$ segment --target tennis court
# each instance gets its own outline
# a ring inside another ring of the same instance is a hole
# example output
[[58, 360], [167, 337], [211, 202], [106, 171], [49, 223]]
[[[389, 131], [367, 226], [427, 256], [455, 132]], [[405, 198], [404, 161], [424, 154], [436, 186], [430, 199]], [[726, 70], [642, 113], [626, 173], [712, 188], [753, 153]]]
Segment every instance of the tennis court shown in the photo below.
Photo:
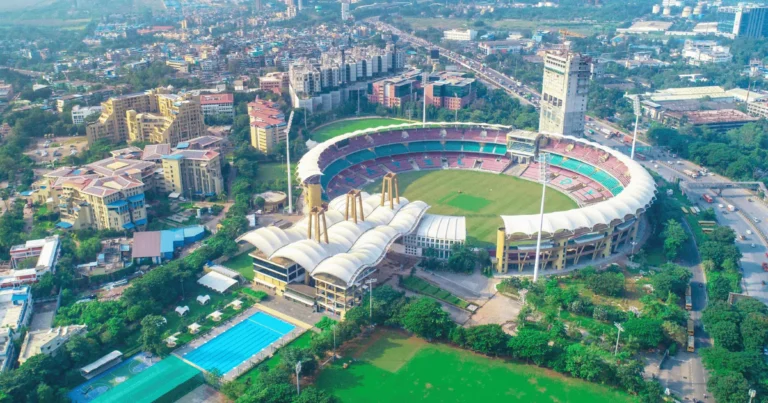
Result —
[[226, 373], [273, 343], [293, 330], [296, 327], [262, 312], [258, 312], [225, 332], [217, 336], [184, 356], [186, 360], [209, 372], [216, 369], [222, 374]]
[[75, 403], [87, 403], [108, 391], [114, 387], [134, 377], [148, 368], [157, 362], [147, 356], [143, 353], [139, 353], [104, 372], [92, 378], [86, 382], [80, 385], [68, 393], [68, 397]]

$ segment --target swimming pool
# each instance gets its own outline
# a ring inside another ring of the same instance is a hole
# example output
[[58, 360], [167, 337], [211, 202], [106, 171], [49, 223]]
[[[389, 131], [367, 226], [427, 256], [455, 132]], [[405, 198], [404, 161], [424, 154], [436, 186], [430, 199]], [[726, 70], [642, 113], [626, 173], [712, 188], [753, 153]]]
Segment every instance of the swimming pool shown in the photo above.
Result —
[[226, 373], [276, 341], [293, 330], [295, 326], [264, 313], [258, 312], [235, 326], [205, 343], [196, 349], [186, 354], [184, 358], [209, 372], [216, 368], [222, 375]]

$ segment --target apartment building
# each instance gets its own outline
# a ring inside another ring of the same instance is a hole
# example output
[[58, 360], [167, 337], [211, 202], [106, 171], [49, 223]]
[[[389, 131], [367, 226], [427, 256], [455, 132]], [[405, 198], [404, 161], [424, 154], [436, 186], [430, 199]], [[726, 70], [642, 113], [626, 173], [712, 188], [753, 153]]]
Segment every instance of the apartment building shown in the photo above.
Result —
[[225, 116], [232, 119], [234, 118], [234, 107], [233, 109], [234, 99], [233, 94], [212, 94], [210, 95], [200, 95], [200, 101], [199, 99], [203, 114], [206, 117]]
[[144, 185], [141, 181], [125, 176], [100, 177], [95, 174], [78, 176], [65, 176], [57, 179], [52, 187], [56, 189], [58, 200], [57, 206], [61, 220], [56, 226], [65, 229], [98, 229], [129, 230], [146, 225], [147, 218], [144, 194]]
[[142, 93], [126, 95], [111, 98], [102, 104], [102, 114], [96, 122], [89, 124], [86, 128], [86, 134], [89, 144], [101, 139], [106, 139], [114, 143], [141, 141], [152, 143], [168, 143], [174, 145], [179, 142], [204, 135], [206, 131], [202, 109], [198, 100], [190, 94], [171, 94], [169, 90], [164, 88], [160, 88]]
[[223, 179], [221, 171], [221, 158], [219, 152], [212, 150], [178, 150], [162, 157], [162, 167], [165, 192], [188, 198], [196, 198], [214, 196], [223, 192]]
[[539, 132], [568, 135], [579, 137], [584, 136], [584, 122], [587, 103], [591, 59], [580, 54], [562, 50], [546, 52], [544, 59], [544, 70], [541, 103]]
[[287, 137], [287, 123], [285, 120], [285, 116], [275, 103], [265, 100], [256, 99], [255, 101], [248, 104], [248, 112], [250, 120], [250, 129], [251, 145], [260, 152], [264, 154], [272, 154], [279, 143], [285, 141]]
[[442, 72], [430, 75], [429, 82], [426, 86], [424, 92], [427, 104], [435, 106], [439, 108], [445, 108], [451, 110], [458, 110], [470, 104], [475, 98], [475, 78], [466, 78], [463, 73], [455, 72]]
[[3, 100], [7, 100], [5, 101], [12, 99], [14, 94], [13, 90], [13, 86], [10, 84], [6, 84], [2, 81], [0, 81], [0, 99]]
[[269, 91], [279, 95], [289, 86], [289, 76], [287, 73], [279, 72], [271, 72], [260, 78], [259, 79], [260, 88], [265, 91]]
[[73, 336], [85, 333], [88, 327], [84, 325], [70, 325], [55, 328], [31, 331], [26, 334], [22, 343], [18, 359], [20, 364], [22, 364], [32, 357], [39, 354], [51, 355], [55, 355], [61, 346], [65, 345]]

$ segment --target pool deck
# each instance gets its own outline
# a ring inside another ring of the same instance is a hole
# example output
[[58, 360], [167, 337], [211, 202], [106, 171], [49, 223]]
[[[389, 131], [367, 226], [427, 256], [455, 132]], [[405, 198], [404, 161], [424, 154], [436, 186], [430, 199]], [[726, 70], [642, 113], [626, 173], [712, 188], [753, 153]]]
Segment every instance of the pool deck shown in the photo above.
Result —
[[223, 375], [221, 380], [228, 381], [233, 380], [268, 358], [272, 357], [277, 350], [289, 343], [312, 327], [312, 326], [296, 319], [264, 306], [260, 304], [257, 304], [219, 326], [218, 326], [206, 334], [175, 350], [172, 354], [179, 358], [188, 364], [206, 373], [206, 370], [184, 358], [185, 355], [244, 321], [249, 319], [254, 314], [261, 312], [296, 326], [294, 329], [277, 340], [259, 352], [250, 357]]

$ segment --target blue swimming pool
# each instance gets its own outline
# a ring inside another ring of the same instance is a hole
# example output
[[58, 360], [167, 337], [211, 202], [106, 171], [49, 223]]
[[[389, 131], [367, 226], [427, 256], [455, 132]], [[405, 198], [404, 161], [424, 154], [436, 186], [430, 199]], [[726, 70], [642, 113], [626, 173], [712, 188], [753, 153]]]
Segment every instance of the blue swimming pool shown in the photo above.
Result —
[[252, 316], [185, 355], [185, 359], [208, 371], [218, 369], [222, 375], [226, 373], [249, 358], [267, 347], [286, 334], [293, 330], [295, 326], [264, 313], [258, 312]]

